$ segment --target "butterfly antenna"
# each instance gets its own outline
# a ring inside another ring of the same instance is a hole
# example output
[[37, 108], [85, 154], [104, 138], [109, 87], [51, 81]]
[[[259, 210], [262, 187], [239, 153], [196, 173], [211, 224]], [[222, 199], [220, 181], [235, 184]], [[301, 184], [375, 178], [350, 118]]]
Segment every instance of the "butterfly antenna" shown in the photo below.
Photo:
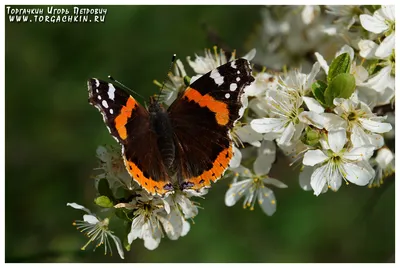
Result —
[[146, 99], [140, 94], [129, 88], [117, 80], [115, 79], [110, 75], [108, 77], [111, 81], [116, 83], [123, 88], [128, 91], [140, 97], [144, 100]]
[[173, 54], [171, 61], [171, 63], [168, 71], [167, 74], [166, 78], [164, 80], [158, 96], [157, 98], [157, 102], [159, 102], [160, 97], [165, 85], [167, 78], [168, 80], [168, 75], [171, 71], [176, 58], [176, 54]]

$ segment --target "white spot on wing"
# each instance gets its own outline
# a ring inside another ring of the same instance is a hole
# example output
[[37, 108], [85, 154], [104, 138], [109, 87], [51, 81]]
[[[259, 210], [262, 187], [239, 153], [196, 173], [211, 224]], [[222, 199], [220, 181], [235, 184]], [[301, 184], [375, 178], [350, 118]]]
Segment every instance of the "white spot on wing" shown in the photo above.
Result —
[[237, 62], [233, 61], [231, 63], [231, 67], [235, 69], [237, 68], [236, 63]]
[[110, 114], [113, 114], [113, 109], [111, 109], [109, 110]]
[[217, 69], [215, 69], [211, 72], [210, 76], [218, 86], [222, 85], [224, 80], [223, 76], [221, 76]]
[[114, 86], [110, 83], [109, 84], [108, 95], [111, 100], [114, 100], [115, 96], [115, 90], [116, 90]]
[[102, 104], [105, 108], [108, 108], [108, 104], [106, 100], [104, 100], [103, 99]]
[[240, 71], [238, 69], [237, 74], [240, 74]]
[[240, 77], [237, 77], [236, 80], [238, 83], [240, 81]]
[[101, 100], [101, 96], [99, 95], [98, 94], [98, 99]]
[[237, 84], [236, 83], [232, 83], [231, 85], [230, 83], [230, 91], [235, 91], [237, 88]]
[[230, 94], [228, 93], [226, 93], [225, 96], [226, 99], [229, 99], [230, 98]]
[[[98, 79], [93, 79], [95, 80], [95, 84], [97, 88], [100, 86], [100, 83]], [[97, 90], [97, 92], [98, 92], [98, 91]]]

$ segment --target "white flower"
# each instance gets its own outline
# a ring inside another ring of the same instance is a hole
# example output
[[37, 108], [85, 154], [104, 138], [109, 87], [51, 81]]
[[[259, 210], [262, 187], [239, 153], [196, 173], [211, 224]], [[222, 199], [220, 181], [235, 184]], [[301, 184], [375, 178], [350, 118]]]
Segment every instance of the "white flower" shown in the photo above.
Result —
[[[391, 101], [394, 96], [395, 92], [395, 55], [394, 51], [387, 57], [377, 57], [375, 52], [379, 46], [372, 41], [367, 40], [363, 40], [359, 42], [360, 51], [360, 55], [369, 58], [374, 58], [382, 60], [378, 63], [382, 68], [365, 82], [360, 84], [358, 88], [360, 93], [366, 95], [370, 95], [371, 91], [375, 93], [370, 100], [373, 104], [373, 106], [378, 105], [383, 105], [387, 104]], [[359, 97], [363, 97], [362, 95]]]
[[357, 17], [357, 12], [358, 6], [346, 5], [327, 5], [326, 8], [327, 8], [326, 12], [333, 15], [338, 17], [338, 19], [334, 21], [337, 24], [343, 24], [348, 30], [354, 24], [358, 16]]
[[169, 195], [168, 197], [164, 199], [167, 203], [168, 202], [171, 207], [177, 207], [183, 214], [185, 219], [194, 218], [198, 213], [198, 208], [195, 204], [195, 203], [191, 201], [188, 197], [186, 193], [175, 192], [173, 195]]
[[180, 212], [176, 206], [170, 207], [169, 203], [159, 198], [148, 195], [145, 191], [142, 191], [140, 196], [136, 200], [136, 205], [133, 213], [134, 217], [132, 221], [130, 233], [128, 235], [128, 243], [131, 244], [133, 240], [139, 238], [144, 240], [144, 244], [147, 249], [152, 250], [158, 247], [162, 237], [164, 236], [164, 232], [171, 240], [175, 240], [182, 236], [186, 235], [190, 227], [183, 218]]
[[346, 99], [338, 98], [334, 99], [334, 103], [336, 106], [334, 112], [346, 121], [348, 126], [347, 131], [351, 133], [351, 141], [354, 147], [359, 147], [365, 145], [372, 145], [376, 148], [382, 147], [384, 143], [383, 138], [380, 134], [390, 131], [392, 128], [391, 124], [382, 122], [387, 118], [385, 117], [375, 115], [366, 104], [354, 98]]
[[393, 127], [388, 123], [384, 123], [385, 117], [375, 115], [367, 105], [361, 101], [358, 100], [356, 95], [354, 93], [350, 99], [335, 98], [333, 103], [337, 106], [332, 110], [337, 114], [329, 113], [318, 113], [313, 111], [303, 112], [299, 115], [299, 119], [303, 122], [314, 126], [320, 129], [324, 128], [329, 131], [344, 128], [350, 133], [351, 141], [354, 147], [359, 147], [365, 145], [372, 145], [376, 148], [380, 148], [385, 143], [381, 134], [390, 131]]
[[328, 139], [327, 148], [323, 150], [310, 150], [304, 154], [303, 164], [307, 166], [319, 165], [314, 171], [311, 177], [311, 186], [314, 190], [314, 194], [318, 196], [322, 192], [328, 187], [335, 191], [339, 189], [342, 183], [342, 179], [349, 181], [357, 185], [363, 186], [368, 184], [370, 180], [374, 175], [374, 171], [367, 161], [372, 155], [374, 149], [372, 146], [358, 147], [350, 149], [344, 148], [346, 141], [346, 131], [343, 129], [328, 132]]
[[168, 79], [165, 83], [163, 87], [163, 85], [157, 81], [153, 82], [161, 88], [164, 87], [163, 88], [160, 97], [160, 101], [164, 103], [168, 106], [172, 104], [177, 97], [179, 93], [186, 89], [185, 78], [187, 75], [183, 65], [181, 61], [178, 59], [175, 63], [173, 67], [173, 72], [168, 73]]
[[395, 6], [382, 6], [382, 8], [374, 12], [373, 16], [366, 14], [360, 15], [360, 21], [362, 26], [368, 31], [373, 33], [378, 34], [384, 33], [386, 37], [375, 51], [375, 55], [382, 58], [387, 57], [391, 54], [395, 44]]
[[264, 97], [266, 92], [267, 91], [271, 89], [277, 89], [278, 83], [278, 77], [272, 74], [265, 72], [261, 72], [255, 75], [255, 80], [252, 84], [245, 88], [244, 92], [247, 96]]
[[270, 184], [280, 188], [286, 188], [287, 186], [283, 183], [278, 180], [272, 178], [259, 176], [251, 173], [248, 169], [243, 167], [239, 167], [236, 171], [234, 175], [234, 181], [226, 193], [225, 198], [225, 204], [228, 206], [232, 206], [236, 204], [238, 200], [244, 196], [243, 208], [250, 208], [250, 210], [254, 210], [254, 205], [257, 199], [259, 205], [266, 214], [270, 216], [274, 214], [276, 210], [276, 200], [273, 191], [265, 186], [266, 184]]
[[102, 170], [105, 172], [95, 176], [97, 182], [103, 178], [107, 179], [111, 190], [112, 190], [114, 195], [116, 195], [118, 188], [121, 187], [131, 190], [138, 187], [136, 183], [128, 173], [125, 166], [121, 156], [120, 149], [116, 147], [110, 146], [98, 146], [96, 152], [97, 156], [100, 161], [100, 167], [96, 170]]
[[[236, 56], [236, 52], [234, 50], [231, 54], [231, 58], [227, 58], [226, 54], [224, 50], [220, 49], [219, 54], [215, 45], [213, 48], [214, 49], [213, 54], [209, 49], [205, 49], [205, 57], [201, 56], [195, 55], [196, 57], [194, 61], [191, 60], [189, 55], [187, 58], [189, 64], [197, 74], [203, 75], [230, 61], [234, 60]], [[256, 51], [257, 50], [253, 49], [242, 58], [246, 58], [247, 60], [251, 60], [255, 55]], [[191, 82], [192, 83], [201, 76], [195, 76], [197, 77], [192, 77]]]
[[379, 148], [377, 155], [375, 159], [371, 159], [372, 166], [375, 167], [375, 175], [369, 184], [369, 187], [379, 187], [383, 182], [383, 180], [391, 175], [395, 172], [394, 163], [394, 155], [389, 148], [382, 148], [380, 150]]
[[266, 100], [269, 113], [271, 117], [267, 118], [255, 119], [250, 122], [251, 127], [257, 132], [269, 134], [273, 134], [273, 138], [278, 136], [277, 140], [278, 144], [290, 143], [292, 140], [296, 140], [300, 137], [301, 133], [304, 128], [304, 124], [298, 120], [298, 116], [301, 111], [302, 98], [297, 94], [291, 94], [283, 90], [268, 90]]
[[304, 96], [308, 94], [315, 79], [320, 70], [321, 66], [319, 62], [315, 62], [312, 68], [312, 69], [309, 74], [305, 74], [296, 69], [292, 71], [289, 72], [287, 76], [282, 83], [286, 88], [296, 90], [300, 96]]
[[109, 225], [109, 219], [107, 218], [101, 220], [93, 214], [86, 208], [78, 204], [74, 203], [67, 203], [67, 206], [71, 206], [73, 208], [82, 210], [89, 214], [83, 215], [83, 221], [79, 220], [75, 220], [74, 224], [80, 232], [85, 232], [89, 240], [81, 249], [84, 250], [92, 242], [96, 243], [96, 248], [104, 244], [105, 248], [105, 256], [109, 250], [112, 256], [112, 251], [110, 237], [114, 243], [121, 258], [124, 259], [124, 253], [120, 239], [116, 236], [113, 233], [108, 227]]

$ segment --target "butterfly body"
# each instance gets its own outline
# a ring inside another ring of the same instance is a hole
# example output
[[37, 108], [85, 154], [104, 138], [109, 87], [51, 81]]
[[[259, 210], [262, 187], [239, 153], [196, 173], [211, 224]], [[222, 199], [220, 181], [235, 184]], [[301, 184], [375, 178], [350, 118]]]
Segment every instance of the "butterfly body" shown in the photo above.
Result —
[[149, 193], [163, 196], [177, 189], [185, 191], [199, 191], [205, 187], [210, 187], [211, 181], [215, 181], [221, 177], [227, 168], [233, 155], [230, 132], [235, 122], [240, 116], [240, 110], [242, 106], [242, 97], [244, 88], [254, 81], [248, 61], [244, 59], [239, 59], [221, 66], [214, 70], [204, 75], [194, 82], [166, 109], [155, 98], [151, 98], [147, 109], [142, 106], [129, 94], [112, 84], [96, 79], [88, 80], [89, 96], [89, 102], [99, 109], [111, 134], [122, 145], [122, 156], [129, 174]]

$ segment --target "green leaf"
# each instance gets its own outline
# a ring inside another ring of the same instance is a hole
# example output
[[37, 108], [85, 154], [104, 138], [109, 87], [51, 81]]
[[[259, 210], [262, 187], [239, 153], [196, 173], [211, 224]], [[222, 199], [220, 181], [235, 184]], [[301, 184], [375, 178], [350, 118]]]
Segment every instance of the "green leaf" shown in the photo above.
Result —
[[100, 196], [96, 198], [95, 198], [94, 202], [99, 206], [101, 207], [108, 208], [113, 207], [113, 202], [106, 196]]
[[329, 67], [329, 70], [327, 79], [328, 85], [329, 85], [334, 78], [338, 75], [344, 73], [349, 73], [350, 69], [351, 62], [350, 55], [347, 53], [343, 53], [334, 59]]
[[356, 86], [355, 79], [353, 75], [345, 73], [344, 73], [337, 75], [331, 82], [328, 86], [324, 94], [326, 106], [327, 104], [330, 108], [333, 104], [333, 100], [336, 98], [344, 98], [346, 99], [350, 97], [354, 91]]
[[324, 94], [327, 87], [327, 84], [322, 81], [318, 80], [312, 84], [312, 92], [314, 96], [317, 100], [318, 101], [323, 105], [325, 105], [325, 99]]

